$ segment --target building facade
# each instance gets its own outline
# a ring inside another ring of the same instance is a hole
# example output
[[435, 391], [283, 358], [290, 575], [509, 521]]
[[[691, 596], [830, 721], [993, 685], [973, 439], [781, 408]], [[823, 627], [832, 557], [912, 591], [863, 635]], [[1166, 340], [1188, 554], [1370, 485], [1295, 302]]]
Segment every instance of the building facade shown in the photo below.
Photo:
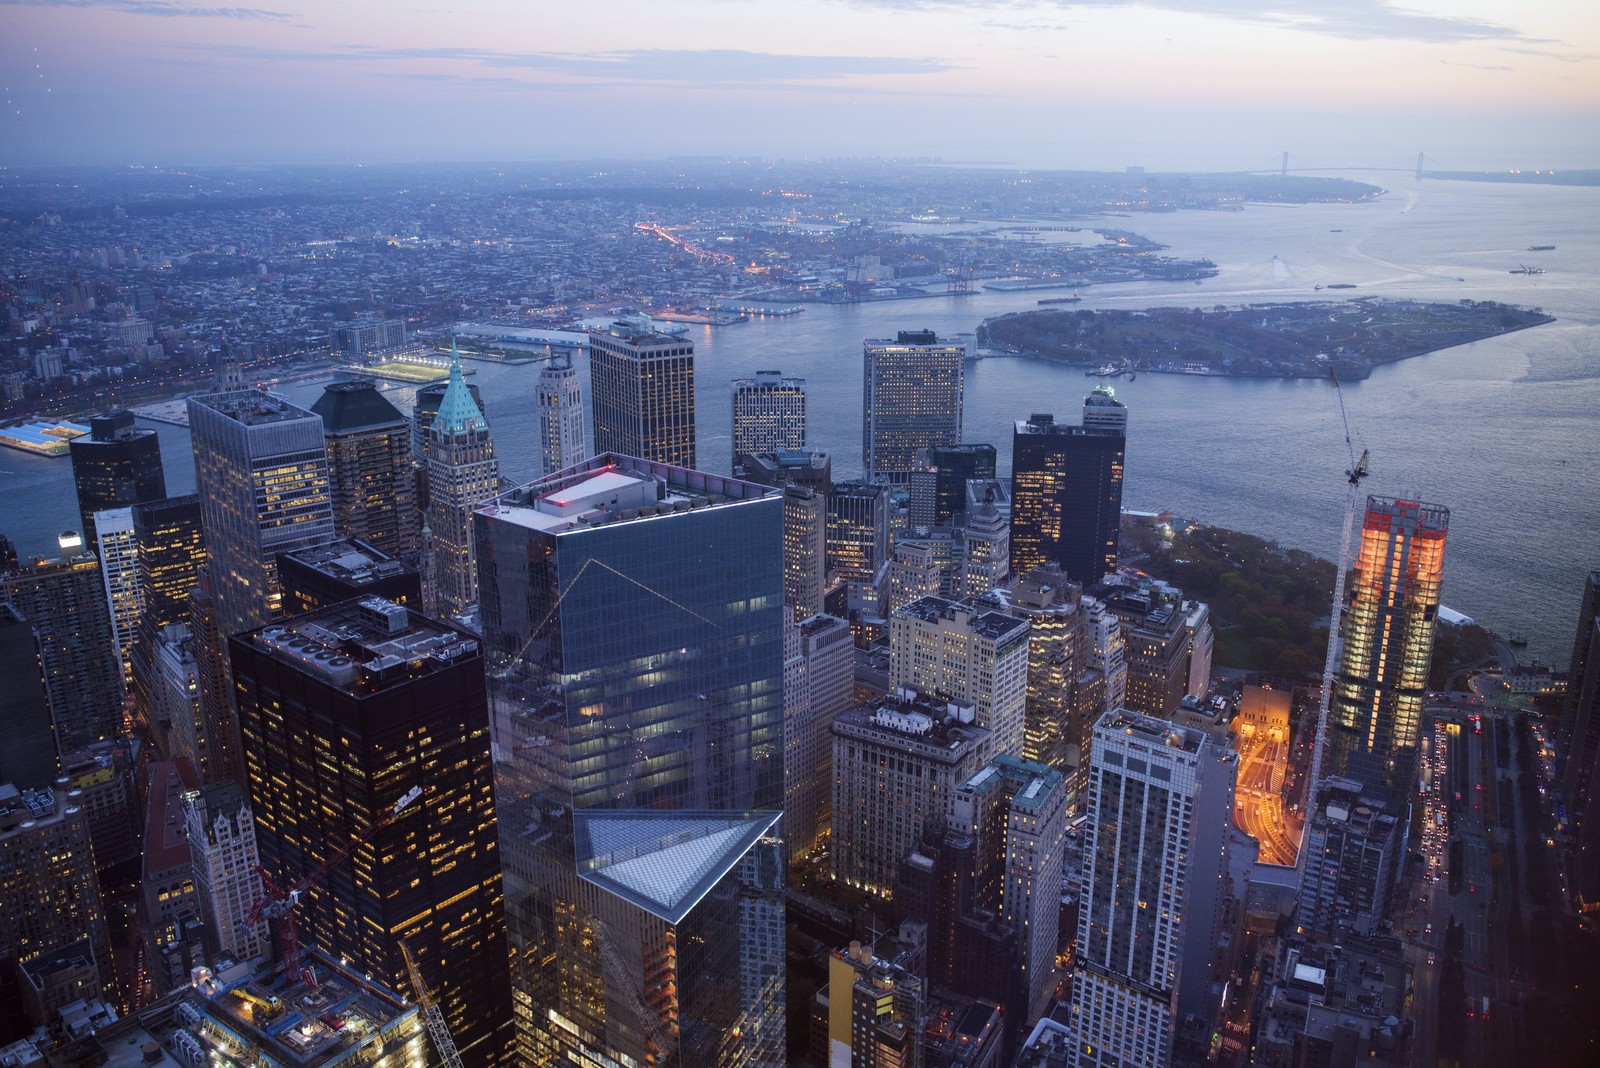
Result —
[[1600, 796], [1600, 570], [1588, 571], [1581, 599], [1558, 734], [1562, 763], [1561, 791], [1573, 829], [1569, 836], [1569, 867], [1578, 897], [1586, 901], [1600, 900], [1600, 822], [1593, 807]]
[[1161, 1068], [1170, 1062], [1179, 1017], [1180, 983], [1189, 953], [1208, 958], [1215, 941], [1214, 919], [1195, 901], [1197, 889], [1221, 881], [1227, 865], [1224, 850], [1202, 850], [1204, 834], [1225, 836], [1232, 807], [1236, 763], [1204, 733], [1124, 710], [1102, 716], [1093, 731], [1072, 1017], [1077, 1036], [1078, 1065], [1099, 1068]]
[[205, 929], [206, 950], [215, 957], [245, 962], [268, 949], [266, 924], [259, 920], [253, 925], [246, 923], [256, 902], [262, 898], [254, 820], [244, 791], [237, 783], [223, 783], [189, 792], [184, 799], [184, 823], [197, 899]]
[[1441, 593], [1449, 510], [1439, 505], [1368, 496], [1358, 552], [1347, 585], [1341, 629], [1342, 643], [1338, 674], [1334, 677], [1323, 773], [1407, 794], [1415, 783], [1418, 767], [1421, 725]]
[[834, 484], [828, 495], [828, 518], [826, 564], [830, 581], [871, 582], [888, 557], [889, 545], [888, 521], [889, 493], [887, 488], [861, 481], [848, 481]]
[[648, 460], [605, 452], [571, 469], [500, 495], [476, 513], [482, 620], [487, 647], [499, 812], [520, 1056], [525, 1063], [781, 1064], [785, 1055], [781, 844], [775, 835], [784, 793], [782, 496], [770, 488]]
[[907, 483], [924, 450], [933, 446], [956, 446], [962, 439], [966, 348], [961, 341], [938, 338], [933, 331], [900, 331], [895, 339], [867, 339], [863, 346], [863, 464], [867, 482]]
[[1073, 426], [1056, 423], [1052, 414], [1037, 414], [1015, 424], [1012, 454], [1011, 513], [1011, 551], [1014, 570], [1020, 574], [1050, 560], [1059, 564], [1071, 579], [1088, 587], [1116, 569], [1118, 551], [1126, 432], [1126, 409], [1102, 388], [1085, 401], [1085, 425]]
[[996, 471], [996, 449], [990, 444], [968, 443], [953, 445], [934, 445], [923, 451], [909, 477], [908, 524], [913, 527], [953, 524], [967, 507], [967, 481], [974, 479], [993, 479]]
[[428, 445], [427, 471], [428, 495], [427, 525], [432, 537], [436, 611], [441, 615], [459, 614], [477, 601], [477, 573], [471, 515], [477, 506], [494, 495], [499, 488], [499, 467], [487, 421], [467, 388], [458, 359], [453, 352], [449, 385], [427, 431]]
[[1317, 786], [1315, 803], [1305, 830], [1305, 860], [1299, 898], [1298, 927], [1328, 937], [1343, 927], [1368, 936], [1376, 934], [1381, 921], [1387, 916], [1397, 873], [1403, 861], [1403, 822], [1388, 790], [1337, 777], [1326, 777]]
[[731, 387], [732, 425], [732, 453], [734, 457], [787, 450], [800, 450], [806, 448], [806, 392], [804, 379], [784, 377], [780, 371], [758, 371], [753, 377], [733, 379]]
[[335, 531], [342, 537], [360, 539], [392, 557], [413, 556], [418, 549], [419, 529], [416, 498], [416, 481], [410, 457], [410, 422], [377, 391], [371, 379], [330, 383], [310, 410], [323, 419]]
[[585, 417], [580, 382], [570, 353], [562, 353], [552, 357], [542, 370], [536, 386], [540, 439], [540, 450], [543, 473], [548, 474], [579, 464], [589, 455], [586, 442]]
[[1020, 757], [1024, 748], [1030, 627], [1027, 620], [972, 604], [938, 597], [925, 597], [896, 611], [890, 619], [890, 684], [948, 698], [975, 707], [977, 725], [987, 730], [989, 748], [981, 755], [985, 759], [1002, 754]]
[[[295, 917], [302, 937], [400, 990], [412, 986], [399, 945], [404, 942], [434, 993], [466, 1062], [478, 1068], [501, 1065], [508, 1052], [511, 1010], [481, 642], [470, 633], [411, 614], [404, 606], [369, 597], [298, 616], [230, 639], [249, 803], [262, 864], [280, 886], [289, 886], [364, 833], [371, 837], [300, 895]], [[414, 788], [422, 795], [390, 822], [385, 815]]]
[[685, 337], [658, 332], [645, 315], [615, 322], [607, 331], [590, 332], [591, 403], [594, 420], [594, 452], [613, 452], [693, 469], [696, 455], [694, 344]]
[[196, 482], [219, 632], [225, 636], [260, 627], [279, 614], [281, 597], [276, 570], [276, 554], [333, 539], [334, 523], [322, 418], [259, 389], [248, 389], [190, 397], [188, 403]]
[[69, 446], [83, 532], [90, 550], [96, 550], [97, 544], [93, 517], [96, 512], [160, 500], [167, 495], [157, 432], [152, 429], [137, 427], [132, 411], [118, 410], [90, 418], [90, 435], [71, 439]]
[[117, 650], [124, 692], [131, 690], [133, 650], [143, 609], [142, 593], [138, 581], [137, 539], [130, 508], [115, 508], [94, 513], [93, 523], [101, 564], [101, 574]]

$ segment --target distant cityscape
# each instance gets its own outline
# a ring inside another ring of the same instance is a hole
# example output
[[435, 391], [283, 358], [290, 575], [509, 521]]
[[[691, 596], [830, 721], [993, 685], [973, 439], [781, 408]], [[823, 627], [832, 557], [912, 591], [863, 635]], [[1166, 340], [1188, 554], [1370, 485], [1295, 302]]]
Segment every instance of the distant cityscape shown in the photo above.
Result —
[[[1040, 304], [1128, 281], [1202, 282], [1219, 269], [1137, 235], [1137, 214], [1374, 198], [1375, 186], [1283, 175], [1016, 174], [910, 164], [695, 161], [599, 165], [9, 172], [0, 197], [0, 443], [71, 471], [79, 522], [49, 553], [18, 552], [3, 529], [26, 499], [0, 513], [0, 1068], [252, 1068], [726, 1065], [834, 1068], [1267, 1068], [1591, 1063], [1600, 931], [1600, 570], [1585, 570], [1569, 661], [1519, 666], [1524, 636], [1491, 634], [1443, 606], [1452, 542], [1471, 519], [1386, 482], [1351, 441], [1338, 375], [1389, 359], [1331, 345], [1322, 309], [1167, 317], [1202, 363], [1231, 355], [1329, 381], [1345, 431], [1332, 579], [1276, 545], [1199, 541], [1181, 518], [1124, 508], [1129, 442], [1148, 432], [1120, 378], [1173, 342], [1129, 317], [1058, 311], [954, 337], [920, 325], [918, 297], [1041, 290]], [[860, 340], [861, 440], [819, 440], [815, 387], [801, 358], [718, 381], [697, 373], [695, 329], [868, 301], [905, 301], [902, 330]], [[969, 418], [969, 378], [983, 346], [1048, 344], [1087, 373], [1081, 396], [1040, 398], [997, 428]], [[1505, 304], [1390, 306], [1438, 347], [1550, 320]], [[188, 427], [195, 492], [171, 494], [153, 421]], [[536, 411], [516, 415], [466, 365], [526, 365]], [[1401, 348], [1375, 301], [1347, 305], [1349, 336]], [[539, 469], [509, 471], [503, 440], [532, 430]], [[297, 404], [276, 387], [296, 376], [321, 384], [315, 403]], [[701, 442], [726, 432], [732, 463], [711, 471]], [[705, 426], [705, 394], [728, 397], [717, 427]], [[1232, 662], [1244, 638], [1280, 658]]]

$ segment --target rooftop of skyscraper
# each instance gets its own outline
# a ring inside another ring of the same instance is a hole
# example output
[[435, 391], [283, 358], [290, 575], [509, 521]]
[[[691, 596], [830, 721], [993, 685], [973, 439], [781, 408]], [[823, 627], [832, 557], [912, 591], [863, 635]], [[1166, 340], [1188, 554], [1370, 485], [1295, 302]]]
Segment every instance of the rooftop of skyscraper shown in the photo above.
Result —
[[1125, 709], [1117, 709], [1103, 715], [1097, 725], [1099, 729], [1110, 732], [1121, 731], [1126, 735], [1144, 742], [1184, 751], [1192, 754], [1198, 752], [1207, 737], [1203, 732], [1178, 725], [1164, 719], [1148, 716]]
[[1038, 763], [1003, 754], [997, 756], [965, 782], [957, 787], [958, 791], [975, 794], [985, 794], [1009, 781], [1018, 785], [1011, 803], [1028, 808], [1038, 807], [1056, 789], [1062, 785], [1064, 778], [1060, 771]]
[[342, 538], [329, 543], [311, 546], [283, 554], [283, 557], [297, 562], [340, 581], [359, 585], [373, 582], [405, 572], [407, 566], [358, 539]]
[[213, 410], [246, 425], [256, 425], [307, 418], [313, 414], [263, 389], [250, 388], [189, 397], [189, 403]]
[[897, 693], [869, 703], [855, 706], [839, 714], [832, 727], [834, 732], [904, 748], [940, 754], [953, 764], [966, 749], [978, 744], [990, 732], [975, 725], [975, 711], [972, 705], [926, 696], [903, 686]]
[[381, 427], [408, 425], [406, 417], [378, 391], [375, 382], [365, 379], [330, 383], [324, 387], [324, 393], [312, 406], [312, 411], [323, 418], [325, 431], [329, 433], [345, 433]]
[[502, 520], [554, 534], [621, 522], [636, 522], [690, 510], [731, 505], [778, 495], [780, 490], [743, 480], [608, 452], [574, 467], [526, 484], [483, 503], [478, 510]]
[[954, 620], [962, 616], [979, 636], [997, 642], [1017, 632], [1025, 632], [1029, 625], [1026, 620], [998, 611], [987, 610], [968, 602], [953, 600], [929, 594], [898, 609], [895, 614], [932, 623], [945, 619]]
[[403, 606], [373, 596], [321, 609], [255, 630], [240, 638], [284, 662], [293, 664], [305, 673], [359, 697], [368, 697], [414, 678], [448, 668], [466, 657], [478, 655], [480, 640], [465, 631], [412, 614]]

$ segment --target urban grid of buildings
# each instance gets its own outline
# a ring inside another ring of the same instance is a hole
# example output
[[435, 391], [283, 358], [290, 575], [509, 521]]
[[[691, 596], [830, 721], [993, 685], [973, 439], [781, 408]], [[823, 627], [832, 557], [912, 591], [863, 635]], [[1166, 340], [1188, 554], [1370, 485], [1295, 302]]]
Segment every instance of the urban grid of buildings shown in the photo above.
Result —
[[[1429, 691], [1450, 511], [1412, 499], [1367, 497], [1346, 588], [1337, 592], [1324, 726], [1285, 691], [1223, 682], [1211, 606], [1121, 560], [1123, 466], [1137, 421], [1108, 385], [1091, 390], [1074, 425], [1037, 412], [1014, 421], [1009, 472], [963, 411], [970, 340], [917, 329], [863, 342], [862, 479], [833, 481], [831, 456], [807, 436], [806, 382], [773, 369], [729, 382], [730, 472], [697, 468], [695, 343], [647, 315], [631, 314], [548, 347], [538, 372], [539, 471], [503, 480], [487, 413], [497, 400], [466, 383], [458, 351], [405, 414], [365, 379], [331, 382], [310, 410], [243, 381], [233, 345], [216, 360], [216, 387], [186, 399], [197, 493], [169, 498], [154, 433], [120, 409], [97, 414], [68, 447], [83, 530], [62, 535], [58, 557], [22, 560], [0, 539], [0, 996], [0, 1064], [13, 1068], [147, 1065], [700, 1065], [949, 1068], [1415, 1064], [1456, 1021], [1411, 993], [1441, 990], [1434, 957], [1462, 958], [1443, 930], [1401, 936], [1409, 914], [1489, 870], [1448, 852], [1448, 826], [1490, 841], [1459, 802], [1488, 715], [1446, 710]], [[1593, 797], [1600, 796], [1600, 573], [1589, 574], [1555, 741], [1572, 899], [1600, 900]], [[406, 350], [405, 323], [361, 312], [331, 331], [328, 346], [351, 359]], [[122, 347], [156, 345], [146, 320], [117, 326]]]

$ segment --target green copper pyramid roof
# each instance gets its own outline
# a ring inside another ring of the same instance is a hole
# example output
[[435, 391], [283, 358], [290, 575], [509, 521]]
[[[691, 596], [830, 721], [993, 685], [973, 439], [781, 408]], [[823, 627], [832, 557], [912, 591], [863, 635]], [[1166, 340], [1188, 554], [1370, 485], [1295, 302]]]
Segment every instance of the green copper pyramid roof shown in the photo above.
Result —
[[442, 434], [460, 434], [472, 429], [488, 430], [488, 422], [473, 399], [460, 367], [456, 344], [453, 337], [449, 382], [441, 401], [433, 426]]

